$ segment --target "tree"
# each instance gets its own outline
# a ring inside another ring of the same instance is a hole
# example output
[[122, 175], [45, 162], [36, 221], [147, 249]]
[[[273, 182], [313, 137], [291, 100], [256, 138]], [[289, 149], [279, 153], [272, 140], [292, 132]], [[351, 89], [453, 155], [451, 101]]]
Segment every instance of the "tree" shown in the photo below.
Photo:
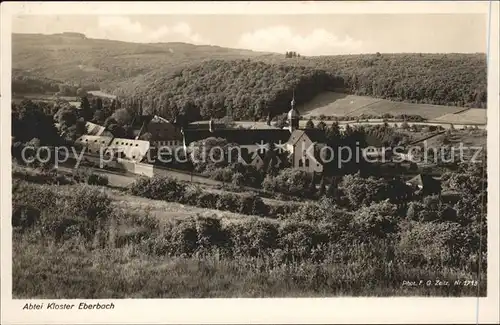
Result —
[[327, 141], [331, 144], [338, 142], [341, 138], [341, 134], [339, 125], [340, 124], [336, 121], [331, 124], [331, 125], [326, 131], [326, 135]]
[[87, 97], [81, 97], [80, 106], [80, 114], [86, 121], [90, 121], [92, 118], [94, 114], [94, 112], [91, 108], [90, 104]]
[[107, 128], [113, 135], [115, 137], [119, 138], [123, 138], [127, 137], [127, 132], [125, 128], [122, 125], [118, 124], [110, 124]]
[[[227, 167], [229, 164], [229, 144], [226, 139], [211, 137], [209, 138], [191, 143], [188, 149], [190, 159], [196, 171], [201, 173], [210, 171], [219, 168]], [[237, 152], [231, 152], [232, 156]]]
[[60, 84], [59, 87], [59, 93], [61, 96], [70, 95], [70, 91], [71, 93], [69, 86], [64, 84]]
[[372, 236], [377, 237], [385, 237], [397, 231], [397, 221], [398, 223], [397, 207], [387, 200], [382, 202], [371, 202], [370, 206], [365, 206], [359, 209], [354, 215], [354, 221], [358, 229], [363, 235], [368, 237]]
[[311, 174], [301, 170], [291, 168], [287, 168], [279, 172], [277, 176], [267, 175], [263, 182], [263, 186], [264, 190], [271, 192], [276, 192], [290, 195], [307, 196], [310, 194], [310, 190], [311, 186], [312, 178]]
[[326, 193], [326, 188], [325, 177], [323, 177], [325, 176], [321, 177], [319, 188], [319, 193], [318, 193], [320, 197], [325, 195]]
[[87, 91], [82, 88], [78, 88], [76, 92], [76, 95], [81, 98], [86, 97], [87, 95]]
[[308, 129], [314, 129], [314, 124], [312, 120], [310, 118], [306, 123], [306, 124], [305, 128]]
[[24, 100], [18, 105], [13, 105], [11, 115], [11, 124], [12, 128], [11, 133], [14, 138], [14, 142], [17, 141], [24, 143], [34, 138], [38, 138], [43, 145], [53, 145], [59, 143], [60, 139], [58, 135], [58, 132], [53, 123], [52, 117], [48, 115], [44, 112], [44, 106], [40, 103], [36, 103], [30, 100]]
[[324, 121], [320, 121], [317, 125], [316, 128], [320, 130], [326, 131], [327, 127], [326, 123]]
[[93, 117], [91, 121], [94, 123], [99, 124], [103, 124], [105, 121], [105, 116], [103, 111], [101, 110], [97, 110], [96, 112], [95, 110]]
[[240, 173], [234, 173], [232, 177], [232, 184], [237, 187], [240, 187], [244, 185], [244, 175]]
[[371, 204], [373, 202], [378, 202], [384, 200], [389, 199], [391, 193], [389, 184], [382, 178], [378, 179], [371, 177], [365, 178], [361, 177], [359, 172], [352, 175], [345, 175], [342, 180], [342, 191], [344, 192], [352, 207], [358, 207]]

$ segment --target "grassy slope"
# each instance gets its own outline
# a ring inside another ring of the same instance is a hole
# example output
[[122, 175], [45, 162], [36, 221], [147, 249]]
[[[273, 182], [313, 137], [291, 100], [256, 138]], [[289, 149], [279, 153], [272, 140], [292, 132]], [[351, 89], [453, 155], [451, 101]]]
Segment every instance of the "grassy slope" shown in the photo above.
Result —
[[[317, 117], [321, 115], [330, 116], [350, 116], [355, 117], [364, 114], [381, 116], [386, 113], [394, 115], [407, 114], [409, 115], [416, 114], [428, 119], [434, 119], [446, 114], [451, 113], [452, 114], [464, 110], [464, 107], [445, 106], [397, 102], [365, 96], [348, 95], [334, 92], [323, 92], [311, 101], [298, 108], [302, 115], [306, 118], [313, 116]], [[486, 110], [478, 109], [479, 113], [486, 114]]]
[[[476, 293], [476, 287], [428, 287], [410, 288], [401, 286], [402, 280], [415, 279], [470, 279], [471, 275], [465, 271], [443, 268], [438, 272], [396, 265], [389, 267], [382, 265], [375, 266], [359, 260], [346, 263], [322, 264], [294, 263], [276, 267], [271, 259], [259, 258], [220, 259], [216, 253], [205, 256], [182, 257], [150, 256], [135, 248], [133, 244], [117, 248], [99, 248], [88, 250], [70, 241], [58, 246], [49, 240], [38, 238], [36, 233], [23, 235], [15, 234], [13, 240], [13, 296], [18, 299], [25, 298], [149, 298], [264, 297], [304, 297], [368, 295], [383, 296], [449, 296], [462, 295], [471, 296]], [[141, 215], [155, 215], [155, 209], [160, 210], [175, 204], [127, 196], [117, 195], [116, 191], [104, 189], [112, 197], [114, 205], [129, 208], [123, 205], [133, 200]], [[238, 219], [224, 219], [225, 222], [245, 222], [254, 217], [241, 215]], [[59, 194], [68, 194], [68, 186], [53, 188]], [[134, 229], [120, 227], [118, 231], [129, 233]], [[185, 207], [187, 212], [192, 208]]]
[[166, 43], [142, 44], [117, 41], [94, 39], [86, 39], [58, 34], [54, 35], [30, 34], [12, 34], [13, 70], [21, 69], [33, 75], [57, 80], [78, 82], [82, 80], [91, 83], [109, 84], [152, 71], [159, 68], [163, 69], [183, 66], [209, 58], [229, 59], [267, 55], [269, 53], [256, 52], [245, 50], [231, 49], [214, 46], [199, 46], [183, 43]]
[[486, 124], [487, 120], [487, 111], [484, 109], [477, 109], [473, 108], [459, 113], [453, 114], [454, 113], [444, 115], [437, 118], [436, 117], [436, 121], [440, 121], [460, 124], [461, 123], [465, 123], [470, 122]]

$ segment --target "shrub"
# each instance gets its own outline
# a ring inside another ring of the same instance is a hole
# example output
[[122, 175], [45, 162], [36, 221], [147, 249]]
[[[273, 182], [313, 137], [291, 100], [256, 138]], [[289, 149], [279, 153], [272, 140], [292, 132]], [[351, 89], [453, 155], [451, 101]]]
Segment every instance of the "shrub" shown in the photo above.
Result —
[[390, 234], [396, 232], [397, 218], [397, 209], [395, 205], [388, 202], [387, 200], [383, 202], [375, 203], [357, 210], [354, 214], [354, 223], [356, 228], [365, 236], [385, 237]]
[[243, 222], [231, 223], [227, 226], [227, 230], [230, 235], [232, 245], [233, 253], [235, 256], [256, 256], [263, 255], [268, 250], [275, 249], [277, 246], [278, 232], [277, 224], [270, 221], [259, 219], [253, 219]]
[[381, 178], [377, 179], [373, 177], [365, 178], [361, 177], [359, 173], [354, 175], [348, 175], [344, 176], [340, 187], [348, 199], [352, 207], [358, 207], [371, 204], [373, 202], [378, 202], [387, 199], [389, 196], [390, 187], [387, 181]]
[[301, 197], [310, 195], [310, 187], [312, 179], [312, 175], [308, 173], [298, 169], [288, 168], [278, 172], [280, 173], [276, 176], [267, 175], [263, 182], [263, 187], [265, 191], [272, 192], [276, 192], [290, 195], [303, 196]]
[[239, 212], [245, 214], [250, 214], [266, 216], [268, 211], [267, 212], [266, 206], [261, 198], [255, 194], [251, 193], [252, 194], [245, 194], [240, 196], [239, 207]]
[[36, 209], [29, 206], [21, 205], [13, 205], [12, 210], [12, 218], [11, 222], [13, 227], [23, 231], [34, 226], [36, 222], [38, 222], [40, 218], [40, 210]]
[[283, 250], [284, 255], [283, 256], [287, 261], [291, 261], [295, 260], [298, 261], [309, 258], [314, 248], [315, 248], [322, 243], [326, 242], [327, 238], [322, 234], [313, 226], [307, 223], [289, 222], [282, 223], [279, 228], [279, 238], [278, 240], [279, 248]]
[[199, 207], [211, 209], [215, 209], [217, 204], [217, 198], [218, 194], [206, 192], [202, 192], [198, 195], [196, 203], [194, 205]]
[[230, 193], [222, 193], [217, 197], [216, 208], [216, 209], [220, 210], [229, 211], [235, 212], [238, 211], [240, 203], [239, 201], [239, 197], [237, 195]]
[[204, 175], [206, 175], [210, 178], [218, 181], [225, 182], [231, 182], [233, 177], [233, 171], [229, 168], [231, 167], [225, 167], [221, 168], [215, 168], [207, 169], [204, 173]]
[[244, 175], [241, 173], [234, 173], [232, 177], [232, 184], [237, 187], [240, 187], [244, 185], [245, 181]]
[[38, 185], [27, 183], [23, 181], [14, 181], [12, 188], [12, 206], [24, 206], [31, 207], [38, 210], [46, 210], [55, 207], [56, 199], [56, 195], [51, 187], [47, 185]]
[[87, 184], [92, 185], [107, 186], [109, 182], [108, 177], [103, 175], [100, 175], [93, 173], [89, 175], [86, 182]]
[[303, 205], [299, 203], [289, 202], [290, 203], [275, 205], [277, 204], [268, 205], [267, 207], [268, 213], [267, 217], [274, 218], [285, 219], [285, 220], [290, 218], [293, 213], [299, 209]]
[[450, 206], [441, 202], [440, 198], [435, 195], [433, 196], [428, 196], [424, 198], [422, 203], [420, 202], [410, 202], [407, 212], [407, 218], [411, 220], [424, 222], [427, 221], [457, 221], [456, 211]]
[[397, 250], [403, 260], [414, 265], [418, 265], [422, 263], [430, 265], [442, 265], [457, 266], [461, 264], [460, 259], [465, 258], [461, 252], [466, 246], [464, 239], [465, 232], [459, 224], [448, 222], [413, 222], [409, 228], [401, 233], [401, 238], [397, 246]]
[[210, 251], [214, 248], [223, 248], [227, 247], [229, 241], [228, 234], [222, 228], [220, 220], [216, 217], [209, 217], [197, 216], [195, 220], [196, 229], [197, 235], [197, 249], [204, 251]]
[[168, 177], [159, 177], [147, 178], [143, 177], [133, 183], [130, 189], [131, 194], [148, 198], [153, 199], [169, 201], [179, 201], [183, 199], [186, 188], [185, 185], [180, 183], [176, 180], [172, 178]]
[[172, 255], [181, 255], [185, 254], [190, 255], [196, 251], [197, 247], [198, 236], [196, 226], [195, 220], [192, 218], [188, 218], [181, 220], [176, 220], [174, 223], [170, 224], [165, 228], [163, 233], [165, 237], [163, 238], [164, 242], [163, 244], [164, 246], [163, 251]]

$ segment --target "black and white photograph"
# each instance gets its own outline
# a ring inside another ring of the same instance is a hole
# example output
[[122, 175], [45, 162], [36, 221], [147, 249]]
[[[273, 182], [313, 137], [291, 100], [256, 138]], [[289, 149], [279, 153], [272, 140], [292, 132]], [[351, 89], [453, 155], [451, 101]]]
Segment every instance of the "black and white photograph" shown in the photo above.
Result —
[[[498, 28], [498, 12], [492, 27], [490, 3], [477, 1], [483, 12], [354, 12], [246, 12], [243, 1], [239, 12], [223, 12], [224, 3], [218, 3], [219, 13], [154, 11], [144, 12], [94, 11], [89, 1], [86, 12], [21, 11], [10, 16], [9, 39], [9, 78], [2, 72], [2, 111], [2, 134], [2, 174], [8, 168], [9, 181], [2, 180], [2, 220], [2, 257], [5, 238], [9, 242], [9, 296], [20, 303], [14, 313], [59, 310], [99, 313], [118, 308], [121, 299], [238, 298], [477, 298], [498, 297], [498, 264], [491, 270], [491, 239], [498, 247], [498, 229], [491, 229], [491, 218], [498, 218], [498, 72], [491, 72], [491, 60], [498, 62], [498, 39], [491, 45], [491, 28]], [[494, 77], [497, 87], [492, 94], [489, 84]]]

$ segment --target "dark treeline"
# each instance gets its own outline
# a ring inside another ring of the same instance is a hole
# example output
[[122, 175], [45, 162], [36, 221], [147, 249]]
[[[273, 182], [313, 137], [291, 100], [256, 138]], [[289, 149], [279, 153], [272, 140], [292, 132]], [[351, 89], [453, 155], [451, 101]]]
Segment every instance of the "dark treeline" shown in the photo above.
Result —
[[55, 94], [61, 96], [80, 96], [82, 91], [95, 90], [99, 89], [99, 85], [80, 85], [67, 83], [57, 80], [28, 75], [18, 71], [14, 71], [12, 78], [12, 92], [14, 95], [33, 94]]

